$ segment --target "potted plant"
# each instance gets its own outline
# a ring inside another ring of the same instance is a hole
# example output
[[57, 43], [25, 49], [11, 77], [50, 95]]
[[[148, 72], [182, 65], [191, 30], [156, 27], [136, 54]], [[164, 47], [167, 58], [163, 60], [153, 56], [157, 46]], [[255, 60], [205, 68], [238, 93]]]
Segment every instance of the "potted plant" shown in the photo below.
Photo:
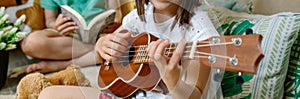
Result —
[[0, 9], [0, 90], [4, 85], [6, 80], [8, 67], [9, 57], [9, 50], [12, 50], [16, 48], [17, 46], [16, 44], [22, 40], [28, 33], [26, 32], [22, 32], [20, 29], [20, 27], [24, 22], [27, 16], [23, 15], [17, 19], [14, 23], [11, 23], [10, 20], [8, 20], [9, 15], [5, 13], [5, 9], [6, 8], [2, 7]]

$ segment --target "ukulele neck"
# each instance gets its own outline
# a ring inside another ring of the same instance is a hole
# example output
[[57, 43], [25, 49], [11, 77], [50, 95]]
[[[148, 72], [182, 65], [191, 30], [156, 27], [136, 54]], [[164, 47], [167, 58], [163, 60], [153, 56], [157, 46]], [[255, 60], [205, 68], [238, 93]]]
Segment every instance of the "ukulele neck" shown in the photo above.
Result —
[[[139, 47], [138, 45], [136, 52], [135, 50], [136, 54], [135, 57], [133, 61], [135, 63], [142, 63], [149, 62], [153, 62], [148, 55], [147, 51], [146, 50], [148, 46], [149, 45], [140, 45]], [[165, 56], [170, 57], [174, 54], [173, 53], [175, 50], [178, 44], [179, 43], [171, 43], [166, 49], [165, 47], [164, 54]]]

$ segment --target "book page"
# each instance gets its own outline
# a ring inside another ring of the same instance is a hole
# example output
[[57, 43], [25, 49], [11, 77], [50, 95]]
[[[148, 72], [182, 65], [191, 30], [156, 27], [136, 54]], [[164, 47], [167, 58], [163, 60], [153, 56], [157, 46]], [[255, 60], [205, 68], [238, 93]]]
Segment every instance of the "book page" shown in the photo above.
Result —
[[87, 28], [87, 25], [85, 19], [76, 11], [70, 7], [66, 5], [62, 5], [64, 6], [61, 6], [61, 10], [63, 15], [66, 16], [71, 17], [73, 21], [77, 22], [75, 23], [80, 23], [80, 25], [81, 25], [85, 28]]
[[110, 24], [114, 22], [115, 15], [115, 13], [116, 15], [115, 10], [108, 10], [104, 12], [97, 16], [93, 19], [92, 20], [88, 26], [89, 35], [87, 39], [89, 39], [89, 41], [87, 42], [92, 43], [96, 43], [96, 39], [98, 38], [99, 32], [105, 28]]

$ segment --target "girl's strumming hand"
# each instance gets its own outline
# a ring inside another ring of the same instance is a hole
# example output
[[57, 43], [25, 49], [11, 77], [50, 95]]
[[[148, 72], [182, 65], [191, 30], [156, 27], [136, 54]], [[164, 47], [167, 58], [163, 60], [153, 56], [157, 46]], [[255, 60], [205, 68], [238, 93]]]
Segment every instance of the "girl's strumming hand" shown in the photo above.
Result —
[[98, 40], [95, 46], [95, 50], [101, 57], [107, 61], [112, 61], [116, 60], [121, 56], [128, 50], [129, 42], [131, 38], [131, 33], [126, 30], [123, 30], [118, 33], [116, 33], [108, 34], [98, 39]]

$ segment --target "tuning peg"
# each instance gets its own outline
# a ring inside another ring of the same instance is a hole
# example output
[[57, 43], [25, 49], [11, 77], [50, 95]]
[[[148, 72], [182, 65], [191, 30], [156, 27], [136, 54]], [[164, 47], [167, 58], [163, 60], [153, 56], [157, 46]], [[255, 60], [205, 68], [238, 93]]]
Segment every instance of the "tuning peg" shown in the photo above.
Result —
[[211, 55], [207, 57], [209, 58], [208, 59], [211, 64], [217, 63], [216, 62], [216, 57]]
[[214, 79], [214, 81], [219, 82], [223, 81], [222, 80], [222, 76], [221, 71], [220, 69], [217, 69], [217, 73], [215, 73], [213, 77]]
[[253, 30], [251, 28], [247, 28], [249, 29], [246, 29], [246, 33], [247, 35], [252, 34], [253, 34]]
[[236, 66], [238, 65], [238, 60], [235, 54], [234, 57], [230, 58], [229, 59], [229, 63], [230, 61], [231, 65]]
[[242, 72], [238, 72], [238, 75], [236, 79], [236, 84], [237, 86], [241, 86], [244, 82], [244, 78], [243, 80], [242, 75], [243, 75]]

